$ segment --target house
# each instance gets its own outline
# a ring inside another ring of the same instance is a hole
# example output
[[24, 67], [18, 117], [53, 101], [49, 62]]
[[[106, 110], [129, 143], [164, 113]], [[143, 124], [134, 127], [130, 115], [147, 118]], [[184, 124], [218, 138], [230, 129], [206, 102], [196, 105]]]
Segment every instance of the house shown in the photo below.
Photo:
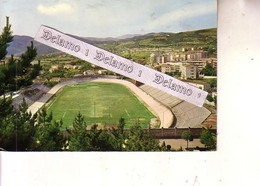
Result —
[[181, 66], [181, 71], [183, 80], [184, 79], [189, 79], [187, 78], [196, 79], [198, 76], [198, 67], [194, 65], [186, 64], [185, 64]]
[[59, 69], [59, 65], [52, 65], [50, 69], [49, 68], [49, 72], [51, 72], [51, 73]]
[[61, 78], [54, 77], [49, 80], [52, 82], [60, 82], [61, 80]]
[[106, 74], [107, 70], [103, 69], [102, 70], [98, 70], [98, 74]]
[[92, 70], [86, 70], [88, 71], [84, 71], [83, 74], [86, 75], [95, 75], [95, 72]]
[[75, 65], [74, 64], [73, 69], [81, 69], [83, 67], [80, 65]]
[[181, 81], [185, 82], [191, 85], [206, 91], [210, 90], [210, 88], [211, 88], [209, 83], [201, 81], [186, 80], [181, 79]]
[[73, 65], [67, 64], [62, 67], [65, 69], [72, 69], [73, 67]]
[[203, 58], [200, 60], [206, 63], [206, 64], [210, 64], [213, 68], [217, 68], [217, 58]]

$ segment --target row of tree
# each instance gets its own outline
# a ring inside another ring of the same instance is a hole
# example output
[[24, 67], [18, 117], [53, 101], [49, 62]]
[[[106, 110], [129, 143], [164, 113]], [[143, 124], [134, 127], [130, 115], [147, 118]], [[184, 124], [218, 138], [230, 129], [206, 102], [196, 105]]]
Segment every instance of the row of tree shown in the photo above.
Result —
[[[159, 141], [152, 136], [149, 130], [145, 130], [137, 124], [133, 126], [128, 130], [125, 130], [125, 122], [123, 118], [120, 119], [118, 128], [106, 129], [98, 129], [96, 125], [92, 125], [91, 129], [87, 130], [86, 122], [83, 116], [80, 112], [75, 116], [73, 124], [71, 128], [65, 130], [61, 130], [62, 124], [62, 120], [58, 121], [53, 120], [52, 113], [48, 114], [47, 115], [46, 108], [44, 108], [34, 115], [27, 111], [28, 107], [24, 99], [18, 110], [13, 108], [11, 98], [3, 98], [0, 103], [0, 147], [9, 151], [164, 151], [172, 149], [164, 143], [160, 145]], [[211, 150], [216, 148], [216, 137], [210, 130], [206, 129], [201, 134], [200, 139], [201, 143], [205, 144], [206, 148]], [[191, 131], [184, 131], [181, 137], [187, 141], [187, 150], [188, 148], [188, 142], [193, 141], [193, 137]]]
[[5, 59], [7, 54], [7, 48], [9, 44], [13, 39], [11, 28], [8, 17], [7, 18], [6, 25], [3, 30], [3, 31], [0, 36], [0, 61], [4, 63], [0, 67], [0, 95], [2, 95], [6, 93], [7, 92], [18, 90], [23, 86], [27, 86], [32, 84], [32, 80], [38, 75], [40, 70], [41, 70], [40, 61], [38, 61], [38, 63], [33, 65], [32, 62], [35, 58], [37, 54], [37, 50], [34, 46], [32, 41], [31, 45], [27, 47], [27, 51], [20, 56], [20, 58], [16, 59], [15, 59], [13, 55], [7, 60]]
[[24, 99], [20, 106], [16, 111], [11, 104], [11, 98], [3, 98], [0, 103], [0, 148], [10, 151], [164, 151], [168, 149], [164, 146], [159, 144], [159, 141], [152, 136], [149, 131], [147, 132], [138, 125], [133, 125], [127, 133], [125, 129], [124, 131], [125, 122], [123, 118], [120, 119], [118, 128], [109, 130], [105, 129], [98, 129], [97, 125], [93, 125], [90, 130], [87, 130], [87, 126], [84, 118], [81, 113], [78, 113], [74, 120], [72, 129], [61, 130], [62, 124], [62, 120], [58, 121], [53, 120], [52, 113], [47, 114], [46, 109], [44, 108], [36, 114], [34, 115], [27, 111], [28, 107]]
[[[202, 131], [200, 135], [200, 142], [205, 145], [205, 147], [209, 150], [216, 150], [216, 135], [212, 132], [211, 132], [209, 128], [204, 128], [206, 129]], [[188, 141], [193, 141], [193, 135], [191, 131], [189, 130], [182, 132], [182, 139], [186, 140], [187, 144], [187, 149], [189, 149], [188, 143], [190, 142]]]

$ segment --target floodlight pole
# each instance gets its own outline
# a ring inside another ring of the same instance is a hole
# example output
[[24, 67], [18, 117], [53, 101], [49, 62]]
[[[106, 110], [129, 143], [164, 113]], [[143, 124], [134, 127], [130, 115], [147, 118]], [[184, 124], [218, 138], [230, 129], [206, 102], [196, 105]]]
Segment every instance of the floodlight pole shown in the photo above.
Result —
[[110, 123], [110, 106], [109, 108], [109, 125]]
[[96, 124], [95, 111], [95, 101], [94, 104], [94, 124]]

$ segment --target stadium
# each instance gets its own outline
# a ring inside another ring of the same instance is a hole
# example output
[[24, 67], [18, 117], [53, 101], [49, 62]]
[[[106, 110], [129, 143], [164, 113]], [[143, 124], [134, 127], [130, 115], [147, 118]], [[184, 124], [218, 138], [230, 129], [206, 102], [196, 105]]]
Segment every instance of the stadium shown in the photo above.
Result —
[[[59, 83], [42, 95], [41, 98], [36, 101], [29, 106], [29, 110], [34, 114], [45, 105], [47, 108], [48, 113], [53, 112], [54, 119], [58, 120], [62, 119], [64, 123], [64, 128], [71, 126], [76, 113], [81, 112], [86, 119], [86, 124], [116, 125], [121, 117], [125, 118], [127, 126], [137, 123], [144, 127], [148, 127], [149, 125], [153, 128], [201, 128], [204, 121], [210, 116], [211, 112], [204, 107], [198, 107], [185, 101], [179, 99], [155, 88], [145, 85], [137, 86], [129, 81], [112, 78], [79, 78]], [[73, 93], [76, 88], [78, 90]]]

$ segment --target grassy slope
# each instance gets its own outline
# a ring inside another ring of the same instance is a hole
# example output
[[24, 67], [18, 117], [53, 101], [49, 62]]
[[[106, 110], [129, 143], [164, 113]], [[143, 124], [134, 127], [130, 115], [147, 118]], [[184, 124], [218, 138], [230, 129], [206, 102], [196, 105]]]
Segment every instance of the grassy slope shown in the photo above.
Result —
[[185, 32], [175, 33], [164, 33], [148, 34], [140, 36], [135, 37], [128, 40], [121, 41], [117, 42], [112, 42], [108, 43], [105, 45], [98, 45], [105, 48], [113, 47], [122, 48], [146, 48], [152, 47], [150, 48], [157, 47], [173, 47], [177, 48], [186, 47], [200, 47], [211, 46], [216, 47], [217, 37], [217, 30], [216, 28], [213, 28], [209, 29], [205, 29]]
[[48, 113], [53, 110], [54, 119], [58, 120], [62, 118], [64, 123], [64, 127], [72, 125], [75, 115], [80, 111], [87, 120], [87, 124], [94, 123], [94, 102], [95, 104], [95, 111], [96, 123], [107, 124], [117, 124], [120, 117], [125, 118], [126, 122], [126, 128], [138, 121], [136, 120], [140, 117], [139, 122], [142, 126], [147, 126], [149, 123], [151, 118], [155, 117], [127, 88], [123, 86], [118, 84], [106, 83], [95, 83], [91, 82], [93, 83], [88, 83], [68, 86], [64, 88], [63, 92], [58, 96], [50, 106], [47, 111]]

